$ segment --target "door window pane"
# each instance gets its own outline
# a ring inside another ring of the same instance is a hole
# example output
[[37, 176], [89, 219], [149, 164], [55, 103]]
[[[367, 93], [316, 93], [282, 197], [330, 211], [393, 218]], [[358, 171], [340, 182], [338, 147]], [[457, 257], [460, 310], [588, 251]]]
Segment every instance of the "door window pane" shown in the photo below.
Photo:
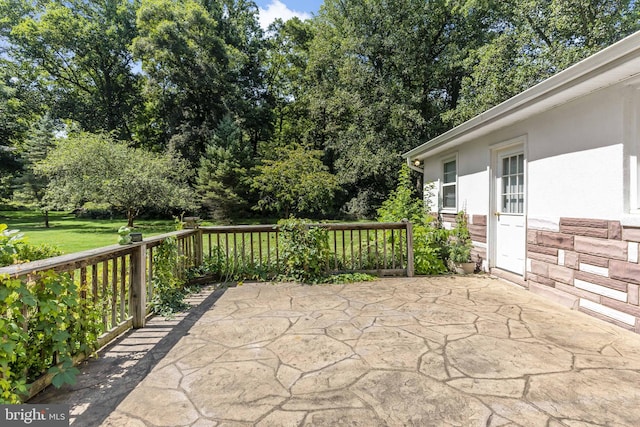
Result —
[[522, 154], [518, 156], [518, 173], [520, 174], [524, 174], [524, 154], [523, 156]]
[[502, 159], [501, 194], [501, 209], [502, 213], [524, 213], [524, 154], [514, 155], [515, 156], [506, 157]]

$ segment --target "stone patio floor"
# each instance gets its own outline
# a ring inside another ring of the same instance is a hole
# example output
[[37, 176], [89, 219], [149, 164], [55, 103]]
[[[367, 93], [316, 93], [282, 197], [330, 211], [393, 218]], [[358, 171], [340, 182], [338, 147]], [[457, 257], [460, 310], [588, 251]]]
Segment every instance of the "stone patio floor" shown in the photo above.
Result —
[[73, 426], [438, 426], [640, 426], [640, 336], [558, 305], [501, 280], [481, 276], [455, 277], [382, 279], [374, 282], [341, 285], [247, 284], [232, 288], [206, 291], [195, 297], [199, 305], [183, 316], [170, 320], [154, 317], [146, 328], [130, 332], [103, 352], [100, 358], [85, 364], [78, 384], [58, 390], [50, 388], [30, 403], [68, 403], [72, 406]]

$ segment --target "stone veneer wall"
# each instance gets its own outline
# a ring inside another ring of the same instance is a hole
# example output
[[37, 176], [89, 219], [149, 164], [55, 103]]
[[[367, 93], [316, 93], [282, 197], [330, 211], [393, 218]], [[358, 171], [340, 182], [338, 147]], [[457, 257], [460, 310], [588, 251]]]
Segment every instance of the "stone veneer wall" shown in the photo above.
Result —
[[529, 221], [527, 232], [527, 280], [530, 291], [557, 297], [565, 303], [593, 316], [616, 324], [627, 329], [640, 333], [640, 309], [639, 302], [640, 271], [639, 256], [640, 228], [629, 228], [621, 226], [620, 222], [595, 219], [560, 218], [558, 231], [551, 231], [545, 227], [535, 228], [536, 221]]
[[[479, 268], [486, 271], [488, 270], [487, 263], [486, 243], [487, 243], [487, 215], [468, 215], [468, 226], [471, 238], [474, 246], [471, 252], [472, 260], [477, 263]], [[443, 226], [449, 229], [454, 227], [456, 222], [456, 214], [441, 214], [440, 216]]]

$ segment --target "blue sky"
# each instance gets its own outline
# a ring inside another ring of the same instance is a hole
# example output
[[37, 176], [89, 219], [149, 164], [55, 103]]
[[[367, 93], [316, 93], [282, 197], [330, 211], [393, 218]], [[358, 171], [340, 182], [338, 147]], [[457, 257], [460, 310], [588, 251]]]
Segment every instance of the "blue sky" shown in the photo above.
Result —
[[300, 19], [307, 19], [318, 12], [323, 0], [257, 0], [256, 3], [260, 9], [260, 25], [265, 28], [278, 17], [285, 21], [297, 15]]

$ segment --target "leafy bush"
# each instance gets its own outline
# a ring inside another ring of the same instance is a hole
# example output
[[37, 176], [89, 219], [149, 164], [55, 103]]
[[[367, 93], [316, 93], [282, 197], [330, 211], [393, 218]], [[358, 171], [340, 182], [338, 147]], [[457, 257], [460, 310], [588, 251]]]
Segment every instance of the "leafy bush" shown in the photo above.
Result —
[[7, 224], [0, 224], [0, 267], [9, 265], [53, 257], [62, 254], [57, 248], [46, 244], [38, 245], [32, 245], [27, 243], [22, 233], [19, 233], [19, 230], [9, 230]]
[[7, 224], [0, 224], [0, 266], [6, 266], [15, 263], [17, 259], [18, 247], [23, 240], [23, 234], [19, 233], [18, 230], [9, 230]]
[[459, 211], [456, 217], [456, 224], [451, 232], [450, 243], [450, 260], [454, 263], [463, 263], [471, 261], [472, 242], [468, 228], [467, 217], [465, 211]]
[[432, 222], [432, 216], [427, 214], [427, 207], [422, 200], [416, 197], [415, 190], [411, 182], [411, 171], [407, 165], [403, 165], [399, 172], [398, 185], [390, 194], [378, 210], [378, 220], [381, 222], [399, 222], [406, 219], [416, 225], [426, 225]]
[[87, 202], [80, 208], [75, 210], [74, 213], [77, 218], [96, 219], [113, 219], [114, 213], [109, 204], [91, 202]]
[[53, 246], [46, 244], [35, 245], [29, 244], [19, 244], [18, 247], [18, 251], [17, 256], [18, 262], [27, 262], [49, 258], [61, 255], [62, 253], [59, 249]]
[[418, 224], [413, 226], [414, 248], [414, 269], [417, 274], [423, 274], [432, 275], [443, 274], [448, 271], [447, 265], [447, 261], [449, 254], [448, 242], [449, 232], [438, 224], [427, 226]]
[[0, 403], [19, 403], [27, 388], [27, 384], [47, 372], [53, 375], [52, 384], [58, 388], [65, 383], [74, 384], [78, 371], [73, 365], [72, 356], [81, 353], [89, 354], [96, 349], [98, 337], [102, 331], [100, 315], [90, 299], [86, 298], [86, 290], [79, 287], [68, 274], [49, 272], [29, 281], [10, 278], [6, 276], [0, 277], [0, 312], [4, 313], [0, 321]]
[[255, 280], [264, 281], [276, 278], [278, 271], [278, 266], [275, 261], [276, 257], [273, 253], [269, 258], [265, 255], [262, 260], [258, 260], [251, 262], [242, 259], [242, 256], [231, 249], [228, 256], [222, 247], [215, 246], [212, 250], [212, 255], [204, 259], [202, 265], [192, 268], [187, 271], [187, 279], [190, 280], [207, 275], [211, 275], [223, 282], [247, 280]]
[[399, 173], [398, 187], [392, 191], [388, 199], [384, 201], [378, 212], [378, 220], [382, 222], [397, 222], [407, 219], [413, 223], [414, 267], [416, 274], [442, 274], [448, 272], [447, 261], [449, 254], [449, 231], [442, 228], [438, 220], [429, 214], [430, 207], [414, 194], [414, 190], [411, 181], [410, 170], [407, 165], [403, 165]]
[[327, 275], [327, 268], [330, 255], [328, 230], [321, 227], [309, 227], [310, 221], [292, 218], [279, 221], [280, 231], [280, 253], [286, 278], [301, 281], [307, 283], [317, 283]]

